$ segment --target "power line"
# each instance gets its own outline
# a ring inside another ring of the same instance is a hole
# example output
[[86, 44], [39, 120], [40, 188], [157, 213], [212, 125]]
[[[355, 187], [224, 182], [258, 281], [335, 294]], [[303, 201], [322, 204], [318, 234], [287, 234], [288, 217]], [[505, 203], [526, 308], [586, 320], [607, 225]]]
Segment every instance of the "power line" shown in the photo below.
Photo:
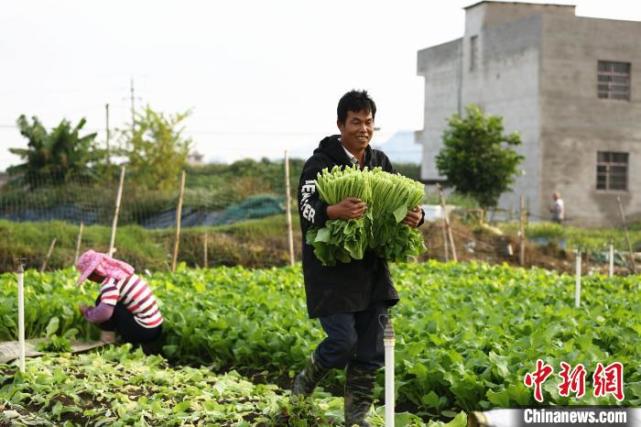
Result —
[[135, 130], [135, 100], [134, 87], [134, 83], [133, 76], [130, 81], [130, 91], [131, 113], [131, 129], [132, 135], [134, 134]]
[[[285, 131], [281, 130], [269, 131], [254, 130], [256, 131], [236, 130], [184, 130], [187, 135], [214, 135], [234, 137], [237, 136], [286, 136], [294, 137], [301, 136], [313, 136], [326, 135], [333, 132], [321, 131]], [[402, 153], [407, 154], [411, 153], [419, 155], [422, 153], [420, 144], [416, 144], [416, 146], [406, 150], [397, 148], [388, 148], [382, 147], [380, 143], [374, 143], [371, 148], [381, 149], [386, 153]], [[237, 152], [243, 152], [248, 149], [241, 147], [216, 147], [216, 151]], [[109, 132], [104, 129], [92, 128], [85, 128], [84, 131], [102, 134], [107, 132], [107, 138], [109, 138]], [[18, 130], [18, 125], [0, 124], [0, 130]], [[50, 130], [55, 129], [51, 126]]]
[[[263, 131], [259, 130], [255, 131], [235, 130], [191, 130], [185, 129], [185, 132], [190, 134], [207, 135], [249, 135], [247, 136], [256, 135], [269, 135], [280, 136], [287, 135], [298, 136], [311, 135], [328, 134], [328, 131]], [[18, 129], [17, 125], [0, 124], [0, 129]], [[105, 129], [91, 128], [84, 128], [83, 130], [90, 132], [103, 132]], [[50, 131], [55, 128], [49, 127]]]

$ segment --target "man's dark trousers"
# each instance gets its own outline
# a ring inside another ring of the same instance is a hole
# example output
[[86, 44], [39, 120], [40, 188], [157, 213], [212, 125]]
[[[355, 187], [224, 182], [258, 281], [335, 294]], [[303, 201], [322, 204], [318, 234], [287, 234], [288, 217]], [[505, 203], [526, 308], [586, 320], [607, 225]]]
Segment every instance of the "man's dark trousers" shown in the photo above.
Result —
[[384, 365], [384, 356], [383, 333], [386, 324], [388, 308], [385, 303], [377, 303], [364, 311], [349, 313], [338, 313], [318, 318], [327, 336], [318, 346], [315, 351], [314, 358], [322, 367], [342, 369], [347, 365], [365, 370], [376, 370]]

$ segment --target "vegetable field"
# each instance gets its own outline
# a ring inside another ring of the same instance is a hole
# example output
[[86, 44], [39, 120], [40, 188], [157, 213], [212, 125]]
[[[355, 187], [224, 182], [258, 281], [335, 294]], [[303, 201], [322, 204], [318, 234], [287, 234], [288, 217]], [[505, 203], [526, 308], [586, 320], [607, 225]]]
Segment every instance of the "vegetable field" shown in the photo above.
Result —
[[[164, 358], [144, 356], [121, 349], [85, 356], [56, 355], [29, 361], [26, 375], [14, 375], [11, 367], [0, 365], [0, 409], [21, 412], [21, 407], [53, 420], [122, 422], [126, 424], [138, 419], [153, 424], [156, 413], [175, 424], [214, 421], [214, 412], [232, 411], [226, 404], [240, 405], [237, 418], [229, 418], [231, 425], [277, 425], [285, 419], [293, 425], [331, 425], [341, 411], [341, 402], [321, 392], [315, 404], [290, 403], [286, 387], [309, 353], [323, 336], [318, 322], [307, 320], [300, 266], [289, 268], [250, 270], [237, 267], [202, 270], [179, 269], [176, 274], [156, 273], [148, 280], [160, 300], [166, 320]], [[393, 265], [392, 272], [402, 301], [391, 311], [396, 334], [396, 362], [397, 406], [425, 419], [450, 419], [462, 411], [537, 404], [522, 378], [534, 369], [539, 358], [558, 370], [562, 360], [574, 366], [581, 362], [591, 374], [597, 364], [621, 363], [624, 367], [625, 399], [619, 403], [612, 397], [594, 397], [588, 392], [581, 400], [558, 395], [558, 374], [543, 385], [545, 404], [641, 405], [641, 309], [641, 287], [636, 276], [609, 279], [601, 276], [584, 277], [581, 308], [574, 308], [574, 278], [538, 269], [527, 270], [473, 263], [453, 264], [431, 263]], [[45, 336], [51, 321], [59, 323], [58, 335], [76, 327], [79, 336], [95, 337], [98, 332], [83, 321], [75, 308], [78, 303], [93, 303], [98, 287], [74, 288], [75, 273], [70, 270], [47, 274], [30, 271], [25, 277], [27, 337]], [[0, 275], [0, 340], [16, 339], [16, 288], [14, 275]], [[133, 369], [129, 375], [114, 375], [112, 392], [101, 391], [102, 400], [86, 395], [89, 381], [79, 381], [98, 365], [110, 369]], [[221, 402], [214, 385], [220, 380], [248, 390], [238, 402], [233, 392]], [[338, 395], [343, 377], [338, 371], [320, 384], [327, 391]], [[155, 377], [161, 382], [173, 377], [185, 387], [156, 388]], [[281, 386], [262, 386], [249, 384], [241, 377]], [[132, 383], [143, 388], [129, 394], [125, 386]], [[88, 399], [101, 404], [85, 408], [82, 402]], [[382, 371], [376, 396], [382, 399]], [[411, 425], [421, 425], [415, 418], [405, 414]], [[116, 368], [115, 361], [122, 359], [124, 366]], [[452, 424], [465, 423], [458, 416]], [[168, 415], [167, 408], [178, 408]]]
[[[110, 349], [100, 354], [52, 355], [29, 361], [25, 374], [16, 376], [11, 385], [3, 387], [3, 394], [9, 397], [4, 414], [0, 411], [0, 421], [12, 421], [42, 425], [61, 422], [70, 424], [111, 426], [146, 425], [182, 425], [196, 423], [225, 426], [261, 424], [265, 425], [310, 424], [334, 424], [331, 414], [340, 410], [336, 399], [326, 398], [314, 405], [292, 402], [274, 385], [254, 385], [235, 372], [217, 375], [206, 368], [171, 368], [160, 356], [145, 357], [141, 352], [131, 353], [129, 346]], [[6, 382], [14, 372], [6, 368], [0, 368], [0, 377]]]

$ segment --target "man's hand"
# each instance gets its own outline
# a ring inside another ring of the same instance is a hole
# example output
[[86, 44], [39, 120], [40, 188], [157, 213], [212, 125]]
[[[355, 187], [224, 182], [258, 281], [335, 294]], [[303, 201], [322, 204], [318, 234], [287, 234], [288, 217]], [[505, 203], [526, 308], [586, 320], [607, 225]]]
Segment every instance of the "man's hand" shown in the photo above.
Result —
[[414, 228], [417, 227], [420, 222], [422, 218], [422, 213], [421, 209], [418, 206], [411, 210], [410, 210], [403, 220], [402, 222], [407, 225]]
[[345, 220], [352, 219], [356, 219], [361, 217], [367, 209], [367, 205], [358, 198], [349, 197], [336, 204], [327, 207], [327, 215], [330, 220], [337, 219], [341, 219]]
[[79, 308], [80, 313], [84, 316], [85, 312], [90, 308], [86, 305], [84, 304], [79, 304], [78, 308]]

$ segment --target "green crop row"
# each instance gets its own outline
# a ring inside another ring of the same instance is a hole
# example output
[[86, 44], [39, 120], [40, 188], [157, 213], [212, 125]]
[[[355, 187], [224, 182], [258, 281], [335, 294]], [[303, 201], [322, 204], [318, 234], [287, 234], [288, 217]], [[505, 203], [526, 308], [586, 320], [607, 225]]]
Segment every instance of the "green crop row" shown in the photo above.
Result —
[[[209, 368], [172, 367], [160, 356], [144, 356], [141, 351], [130, 352], [130, 346], [112, 347], [89, 354], [48, 354], [40, 358], [28, 359], [24, 373], [18, 373], [16, 366], [0, 365], [0, 425], [72, 426], [77, 425], [111, 426], [148, 425], [178, 426], [191, 425], [244, 426], [326, 426], [343, 425], [342, 399], [320, 392], [315, 393], [313, 401], [292, 398], [288, 392], [270, 384], [254, 384], [234, 371], [221, 375], [213, 374]], [[427, 425], [416, 416], [406, 412], [396, 414], [397, 425], [421, 427]], [[369, 414], [372, 426], [384, 426], [383, 407]], [[459, 414], [447, 427], [465, 427], [465, 414]], [[439, 422], [430, 422], [429, 427], [444, 426]]]
[[[430, 263], [394, 265], [392, 271], [402, 300], [392, 311], [396, 334], [396, 371], [398, 403], [415, 407], [420, 416], [447, 415], [453, 411], [534, 405], [533, 392], [524, 385], [524, 374], [534, 371], [537, 358], [553, 366], [556, 372], [544, 385], [545, 404], [614, 404], [641, 405], [641, 337], [641, 287], [636, 276], [610, 279], [599, 276], [585, 277], [580, 308], [574, 308], [574, 278], [538, 269], [527, 270], [481, 264], [446, 264]], [[206, 270], [181, 269], [175, 274], [156, 274], [149, 279], [162, 303], [162, 310], [166, 318], [165, 357], [183, 363], [211, 363], [215, 370], [235, 369], [244, 374], [262, 373], [270, 381], [293, 375], [323, 335], [318, 323], [307, 319], [301, 270], [297, 267], [250, 270], [237, 267]], [[44, 335], [48, 316], [60, 315], [62, 328], [81, 327], [81, 335], [92, 333], [71, 309], [71, 315], [62, 307], [92, 301], [97, 292], [95, 288], [83, 295], [73, 287], [74, 275], [71, 270], [47, 275], [28, 273], [27, 308], [37, 313], [27, 319], [45, 317], [29, 332]], [[606, 365], [618, 361], [624, 365], [625, 399], [618, 403], [612, 396], [592, 397], [592, 375], [598, 362]], [[560, 380], [558, 374], [562, 360], [574, 366], [581, 362], [589, 372], [586, 382], [587, 394], [581, 399], [560, 396], [556, 388]], [[15, 317], [15, 304], [10, 301], [13, 276], [3, 275], [0, 279], [0, 319]], [[341, 380], [339, 373], [322, 384], [331, 387]], [[64, 301], [48, 311], [44, 308], [59, 299]], [[11, 337], [12, 329], [6, 327], [1, 338]]]

